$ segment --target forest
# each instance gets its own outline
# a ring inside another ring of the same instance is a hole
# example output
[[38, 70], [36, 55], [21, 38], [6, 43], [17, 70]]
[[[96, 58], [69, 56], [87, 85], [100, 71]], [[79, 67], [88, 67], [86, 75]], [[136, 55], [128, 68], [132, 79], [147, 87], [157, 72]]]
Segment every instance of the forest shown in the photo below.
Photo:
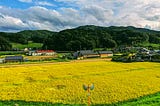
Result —
[[137, 46], [145, 44], [143, 43], [156, 44], [160, 44], [160, 31], [156, 31], [143, 28], [138, 28], [131, 26], [123, 27], [125, 26], [114, 26], [106, 27], [90, 25], [85, 25], [87, 26], [80, 26], [76, 28], [70, 29], [66, 29], [58, 32], [54, 32], [45, 30], [26, 30], [14, 33], [8, 32], [0, 32], [0, 50], [2, 51], [13, 50], [12, 45], [11, 43], [15, 43], [26, 44], [30, 41], [34, 42], [35, 43], [42, 43], [43, 45], [41, 49], [50, 49], [60, 51], [72, 51], [83, 50], [99, 48], [114, 48], [121, 45], [132, 46]]

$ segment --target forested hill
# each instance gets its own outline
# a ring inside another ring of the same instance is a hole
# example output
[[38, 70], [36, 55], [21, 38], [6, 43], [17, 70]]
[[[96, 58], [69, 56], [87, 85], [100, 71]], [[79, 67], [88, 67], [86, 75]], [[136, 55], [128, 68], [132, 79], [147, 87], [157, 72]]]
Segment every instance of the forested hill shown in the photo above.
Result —
[[53, 48], [56, 50], [74, 50], [99, 48], [112, 48], [121, 45], [136, 45], [146, 43], [151, 43], [160, 44], [160, 32], [146, 29], [140, 28], [130, 27], [132, 26], [126, 27], [117, 27], [113, 26], [109, 27], [104, 27], [89, 25], [85, 26], [81, 26], [73, 29], [70, 29], [64, 30], [49, 38], [44, 43], [49, 49]]
[[160, 44], [160, 32], [158, 31], [151, 30], [142, 28], [136, 28], [131, 26], [125, 27], [118, 27], [114, 26], [108, 27], [104, 27], [89, 25], [85, 25], [87, 26], [82, 26], [72, 29], [68, 29], [58, 32], [53, 32], [45, 30], [31, 30], [23, 31], [15, 33], [7, 33], [1, 32], [0, 35], [0, 50], [7, 50], [11, 49], [11, 47], [10, 43], [14, 42], [16, 43], [20, 43], [24, 44], [28, 42], [28, 41], [32, 41], [38, 43], [43, 43], [43, 48], [47, 49], [62, 50], [62, 51], [67, 50], [76, 50], [85, 49], [104, 48], [112, 48], [121, 45], [132, 45], [134, 46], [145, 43]]

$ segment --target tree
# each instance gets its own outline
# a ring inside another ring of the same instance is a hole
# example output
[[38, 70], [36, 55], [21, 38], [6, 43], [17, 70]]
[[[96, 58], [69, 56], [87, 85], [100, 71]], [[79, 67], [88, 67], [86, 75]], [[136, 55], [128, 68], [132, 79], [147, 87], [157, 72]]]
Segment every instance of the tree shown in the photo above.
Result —
[[81, 49], [81, 42], [77, 40], [73, 41], [71, 41], [66, 44], [67, 49], [72, 51], [76, 51]]
[[12, 47], [10, 43], [8, 42], [10, 41], [8, 41], [4, 38], [0, 36], [0, 50], [2, 51], [11, 50]]

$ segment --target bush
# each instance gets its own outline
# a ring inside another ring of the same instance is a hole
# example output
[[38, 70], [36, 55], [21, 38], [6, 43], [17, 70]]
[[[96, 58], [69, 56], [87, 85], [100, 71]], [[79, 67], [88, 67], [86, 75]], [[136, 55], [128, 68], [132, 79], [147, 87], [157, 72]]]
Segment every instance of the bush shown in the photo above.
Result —
[[157, 55], [153, 55], [151, 61], [156, 62], [160, 62], [160, 55], [158, 53]]

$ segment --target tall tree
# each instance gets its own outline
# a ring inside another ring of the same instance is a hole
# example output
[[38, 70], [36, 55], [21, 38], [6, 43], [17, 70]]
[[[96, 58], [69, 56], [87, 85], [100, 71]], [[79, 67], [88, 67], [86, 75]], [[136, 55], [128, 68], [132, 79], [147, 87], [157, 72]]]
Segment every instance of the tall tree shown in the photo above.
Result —
[[10, 43], [8, 42], [10, 41], [8, 41], [4, 38], [0, 36], [0, 50], [2, 51], [11, 50], [12, 47]]

